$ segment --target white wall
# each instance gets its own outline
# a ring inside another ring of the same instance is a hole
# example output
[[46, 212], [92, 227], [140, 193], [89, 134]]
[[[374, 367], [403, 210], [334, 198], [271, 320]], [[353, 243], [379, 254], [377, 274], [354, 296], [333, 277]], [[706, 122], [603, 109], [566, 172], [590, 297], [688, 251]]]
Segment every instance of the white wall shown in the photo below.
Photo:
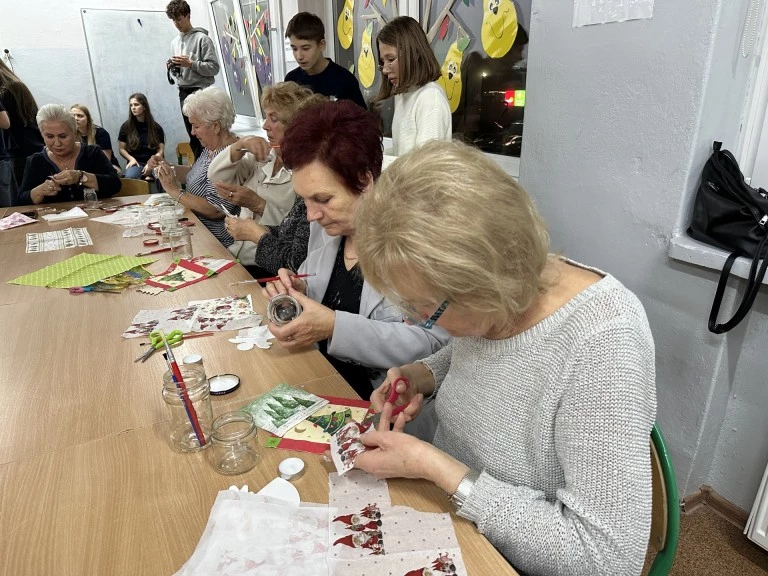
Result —
[[[768, 402], [768, 383], [764, 379], [767, 304], [762, 294], [749, 322], [727, 337], [709, 334], [706, 324], [718, 273], [670, 260], [666, 254], [670, 238], [688, 223], [689, 205], [713, 139], [721, 139], [730, 150], [736, 147], [749, 72], [754, 60], [737, 56], [747, 0], [671, 0], [655, 3], [653, 19], [572, 29], [573, 3], [536, 0], [533, 5], [527, 83], [526, 136], [522, 153], [520, 182], [532, 193], [550, 225], [553, 249], [613, 273], [640, 297], [647, 311], [657, 350], [658, 420], [667, 439], [683, 496], [707, 482], [738, 505], [749, 509], [768, 456], [763, 414]], [[758, 428], [748, 429], [753, 419]]]
[[[67, 105], [77, 102], [87, 105], [99, 124], [120, 125], [127, 117], [127, 103], [123, 119], [100, 119], [80, 12], [81, 8], [121, 10], [141, 10], [164, 11], [167, 2], [152, 0], [91, 0], [87, 2], [68, 0], [30, 2], [3, 0], [0, 22], [0, 55], [5, 48], [10, 49], [16, 74], [27, 84], [39, 105], [56, 102]], [[212, 30], [207, 0], [187, 0], [191, 8], [193, 25]], [[138, 74], [155, 74], [165, 77], [165, 69], [155, 70], [139, 70]], [[114, 67], [129, 67], [132, 63], [114, 61]], [[111, 134], [113, 146], [117, 147], [117, 132]], [[220, 75], [216, 76], [216, 84], [222, 87]], [[168, 19], [169, 31], [174, 31], [173, 23]], [[110, 53], [98, 55], [106, 59], [110, 59]], [[181, 110], [177, 120], [181, 121]], [[170, 57], [170, 43], [167, 51]]]

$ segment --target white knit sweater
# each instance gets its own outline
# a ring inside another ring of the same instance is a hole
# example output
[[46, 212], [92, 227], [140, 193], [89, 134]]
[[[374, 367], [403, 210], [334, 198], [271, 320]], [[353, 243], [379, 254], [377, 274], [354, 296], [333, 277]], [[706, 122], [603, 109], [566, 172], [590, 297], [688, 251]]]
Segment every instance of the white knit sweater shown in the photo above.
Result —
[[445, 140], [450, 140], [452, 133], [452, 118], [449, 104], [444, 91], [436, 82], [431, 82], [415, 90], [395, 96], [395, 106], [392, 124], [393, 155], [399, 156], [432, 139]]
[[481, 474], [459, 513], [473, 522], [516, 568], [530, 575], [609, 576], [640, 575], [647, 547], [651, 519], [650, 433], [656, 410], [653, 340], [642, 305], [619, 281], [608, 275], [575, 297], [562, 308], [522, 334], [506, 340], [460, 337], [425, 361], [439, 386], [435, 399], [438, 424], [433, 444]]

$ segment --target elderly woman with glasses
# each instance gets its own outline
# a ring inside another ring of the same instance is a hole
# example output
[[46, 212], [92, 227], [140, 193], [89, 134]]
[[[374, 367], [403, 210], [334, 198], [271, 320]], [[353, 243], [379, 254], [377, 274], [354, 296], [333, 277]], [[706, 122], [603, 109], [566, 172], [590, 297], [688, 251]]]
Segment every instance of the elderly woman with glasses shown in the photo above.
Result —
[[[181, 204], [192, 210], [209, 230], [226, 248], [235, 241], [225, 227], [224, 219], [225, 213], [239, 215], [240, 207], [217, 194], [215, 187], [208, 177], [208, 169], [214, 158], [228, 146], [234, 143], [237, 139], [230, 131], [235, 115], [230, 97], [221, 89], [212, 86], [189, 95], [184, 101], [183, 112], [188, 117], [192, 127], [192, 132], [205, 148], [192, 166], [171, 165], [153, 155], [147, 163], [161, 183], [164, 190]], [[181, 183], [186, 183], [186, 189], [182, 189]]]
[[82, 200], [84, 188], [94, 189], [101, 198], [112, 196], [121, 190], [121, 183], [119, 178], [101, 149], [97, 146], [81, 143], [75, 119], [67, 108], [59, 104], [48, 104], [39, 109], [36, 120], [45, 144], [45, 149], [28, 157], [20, 190], [19, 205]]
[[[479, 151], [460, 143], [432, 142], [392, 163], [362, 203], [356, 219], [356, 247], [365, 279], [384, 296], [402, 298], [415, 316], [443, 328], [454, 337], [449, 345], [426, 359], [388, 371], [388, 379], [371, 396], [374, 408], [383, 412], [379, 428], [360, 437], [370, 449], [358, 455], [354, 465], [377, 477], [427, 478], [447, 493], [459, 515], [471, 520], [516, 568], [529, 575], [603, 576], [641, 573], [650, 530], [651, 498], [650, 434], [656, 410], [653, 338], [642, 305], [634, 294], [608, 273], [550, 254], [546, 228], [527, 193], [492, 160]], [[437, 426], [431, 445], [403, 432], [404, 423], [418, 415], [424, 398], [434, 398]], [[391, 428], [393, 405], [385, 402], [396, 377], [407, 377], [409, 384], [397, 383], [397, 404], [405, 406]]]
[[360, 396], [366, 399], [381, 381], [387, 368], [414, 360], [437, 351], [447, 342], [447, 334], [439, 328], [415, 326], [404, 323], [401, 311], [370, 286], [357, 266], [357, 260], [355, 211], [380, 174], [382, 162], [381, 132], [375, 117], [349, 100], [343, 100], [315, 105], [299, 113], [285, 134], [282, 147], [284, 164], [291, 170], [294, 189], [304, 200], [308, 218], [311, 223], [307, 258], [297, 272], [316, 275], [305, 280], [292, 277], [293, 271], [279, 269], [280, 281], [267, 284], [264, 291], [268, 299], [282, 293], [292, 296], [303, 306], [303, 313], [287, 324], [281, 327], [270, 322], [270, 330], [285, 348], [292, 349], [316, 344], [324, 355]]

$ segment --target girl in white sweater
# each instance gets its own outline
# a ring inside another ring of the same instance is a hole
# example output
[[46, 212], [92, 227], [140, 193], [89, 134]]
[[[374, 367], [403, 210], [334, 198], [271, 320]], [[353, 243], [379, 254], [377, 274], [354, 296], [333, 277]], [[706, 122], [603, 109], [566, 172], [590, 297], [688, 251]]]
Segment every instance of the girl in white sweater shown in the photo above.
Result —
[[405, 153], [429, 140], [451, 140], [452, 118], [448, 101], [443, 90], [436, 81], [441, 75], [440, 68], [423, 30], [415, 19], [403, 16], [392, 20], [382, 28], [377, 38], [379, 58], [379, 68], [386, 77], [386, 81], [382, 82], [379, 93], [372, 102], [375, 108], [382, 101], [394, 95], [395, 99], [392, 126], [393, 149], [386, 152], [398, 156]]

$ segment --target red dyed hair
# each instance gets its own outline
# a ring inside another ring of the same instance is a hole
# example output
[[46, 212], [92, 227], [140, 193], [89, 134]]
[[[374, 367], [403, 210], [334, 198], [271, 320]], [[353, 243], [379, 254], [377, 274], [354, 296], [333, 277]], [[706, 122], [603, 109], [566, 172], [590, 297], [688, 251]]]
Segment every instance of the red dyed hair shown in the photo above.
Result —
[[381, 171], [383, 157], [382, 134], [375, 116], [350, 100], [340, 100], [317, 104], [300, 111], [286, 131], [281, 146], [283, 161], [287, 169], [295, 170], [300, 169], [317, 160], [337, 174], [351, 192], [360, 195], [368, 182], [368, 173], [377, 181]]

